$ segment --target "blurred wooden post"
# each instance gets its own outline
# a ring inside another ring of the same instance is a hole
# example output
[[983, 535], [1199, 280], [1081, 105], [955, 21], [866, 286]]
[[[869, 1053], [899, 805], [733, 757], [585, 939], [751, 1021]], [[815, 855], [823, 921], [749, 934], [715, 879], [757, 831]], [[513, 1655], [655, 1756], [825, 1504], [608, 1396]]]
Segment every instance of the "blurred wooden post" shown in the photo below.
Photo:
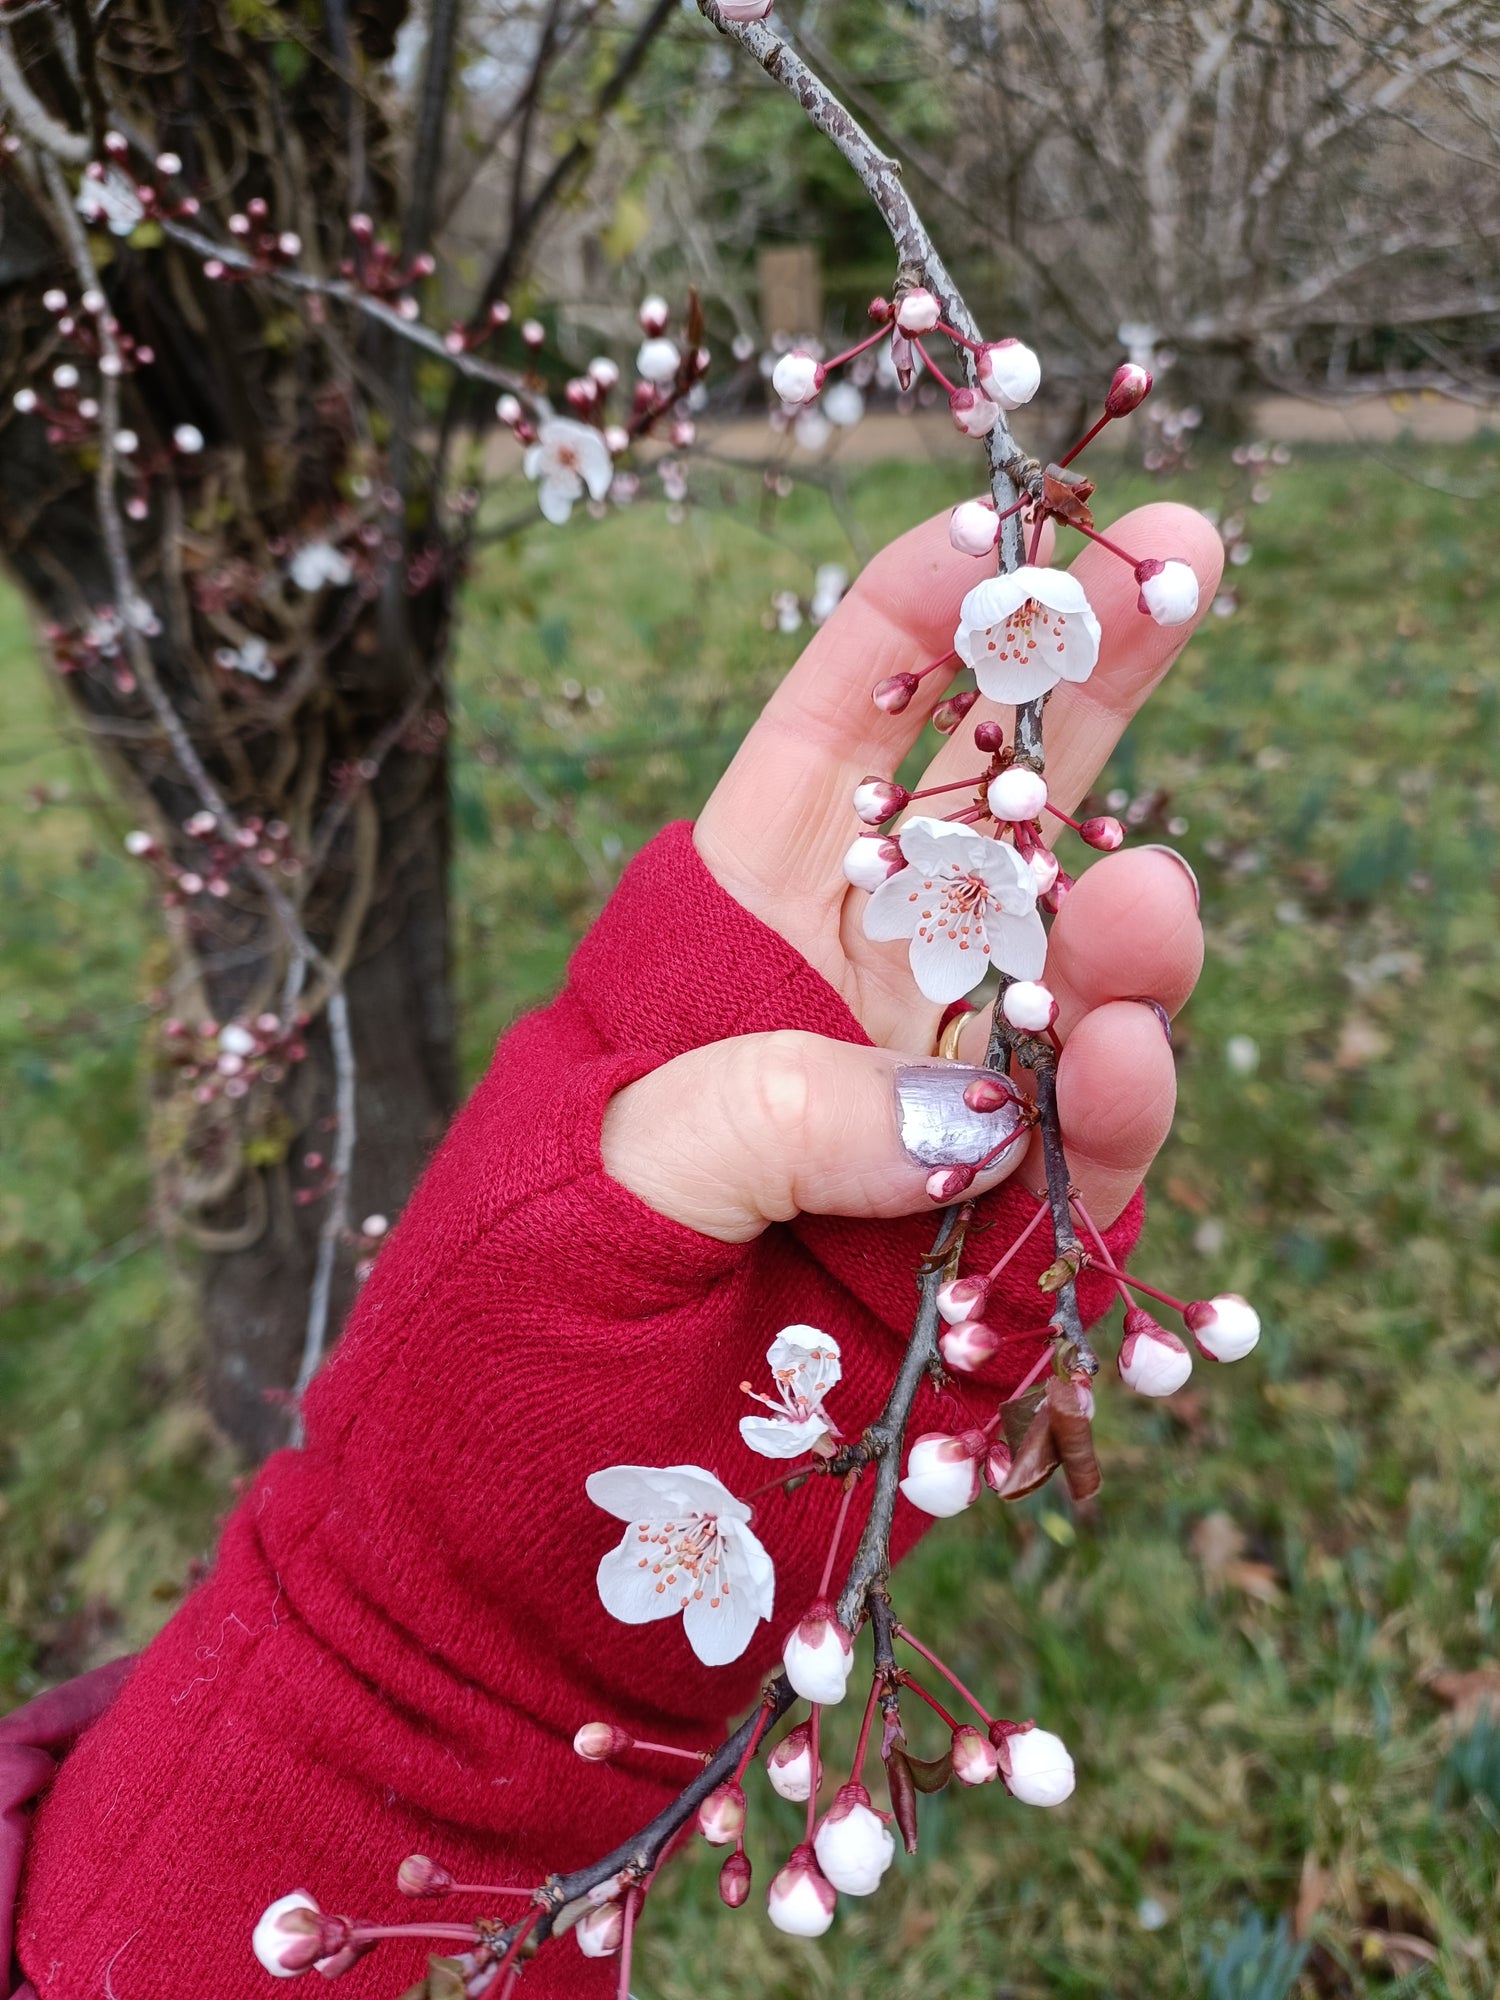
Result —
[[758, 254], [758, 269], [761, 322], [765, 335], [816, 336], [822, 332], [823, 312], [821, 273], [817, 249], [801, 244], [761, 249]]

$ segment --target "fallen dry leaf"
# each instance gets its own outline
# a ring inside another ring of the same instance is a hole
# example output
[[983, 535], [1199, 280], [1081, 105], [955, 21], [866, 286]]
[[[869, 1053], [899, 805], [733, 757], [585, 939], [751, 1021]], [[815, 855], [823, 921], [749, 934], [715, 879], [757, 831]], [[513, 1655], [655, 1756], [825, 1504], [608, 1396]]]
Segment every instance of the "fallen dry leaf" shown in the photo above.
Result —
[[1361, 1016], [1351, 1014], [1343, 1024], [1334, 1060], [1337, 1068], [1344, 1071], [1357, 1070], [1389, 1053], [1391, 1046], [1390, 1038], [1373, 1023]]
[[1483, 1719], [1500, 1723], [1500, 1666], [1486, 1666], [1468, 1671], [1441, 1671], [1428, 1676], [1425, 1681], [1426, 1688], [1443, 1706], [1451, 1711], [1451, 1726], [1455, 1734], [1465, 1734]]
[[1188, 1538], [1189, 1551], [1201, 1566], [1206, 1583], [1212, 1588], [1220, 1585], [1225, 1567], [1243, 1558], [1249, 1545], [1245, 1533], [1227, 1512], [1217, 1511], [1205, 1516], [1196, 1523]]
[[1313, 1850], [1309, 1849], [1304, 1855], [1293, 1921], [1293, 1934], [1299, 1942], [1308, 1936], [1326, 1900], [1333, 1882], [1333, 1874], [1321, 1866]]

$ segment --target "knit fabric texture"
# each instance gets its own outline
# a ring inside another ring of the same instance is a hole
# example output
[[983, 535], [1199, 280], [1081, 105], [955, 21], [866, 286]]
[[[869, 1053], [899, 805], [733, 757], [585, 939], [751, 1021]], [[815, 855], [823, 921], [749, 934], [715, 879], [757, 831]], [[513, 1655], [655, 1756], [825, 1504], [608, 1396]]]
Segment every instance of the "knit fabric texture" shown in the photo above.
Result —
[[[776, 1614], [732, 1667], [703, 1668], [675, 1620], [625, 1627], [602, 1610], [594, 1571], [623, 1530], [584, 1496], [586, 1475], [608, 1464], [701, 1464], [742, 1493], [769, 1473], [738, 1437], [742, 1379], [761, 1385], [766, 1345], [785, 1323], [812, 1322], [840, 1340], [845, 1364], [834, 1412], [851, 1435], [879, 1410], [913, 1319], [916, 1265], [933, 1241], [931, 1214], [892, 1223], [802, 1217], [741, 1246], [715, 1242], [658, 1215], [607, 1176], [600, 1157], [600, 1120], [615, 1091], [682, 1052], [728, 1036], [792, 1027], [862, 1045], [867, 1039], [839, 996], [793, 949], [714, 883], [682, 823], [668, 828], [639, 855], [573, 960], [563, 994], [508, 1033], [379, 1257], [345, 1333], [307, 1397], [305, 1448], [272, 1457], [227, 1524], [215, 1564], [66, 1760], [36, 1815], [21, 1892], [16, 1951], [41, 2000], [266, 2000], [277, 1988], [251, 1955], [250, 1928], [269, 1900], [302, 1886], [330, 1911], [386, 1923], [480, 1914], [472, 1899], [411, 1905], [394, 1888], [399, 1861], [423, 1851], [472, 1881], [527, 1882], [592, 1861], [657, 1810], [682, 1782], [682, 1766], [646, 1754], [585, 1766], [570, 1748], [579, 1724], [601, 1718], [653, 1739], [707, 1748], [751, 1705], [788, 1629], [815, 1595], [837, 1499], [819, 1483], [757, 1503], [755, 1529], [776, 1562]], [[1044, 1349], [1039, 1338], [1010, 1340], [962, 1401], [924, 1389], [913, 1430], [950, 1429], [1029, 1371]], [[560, 1939], [525, 1971], [526, 2000], [609, 2000], [616, 1970]], [[1037, 1275], [1052, 1253], [1043, 1227], [1007, 1270], [988, 1318], [1013, 1335], [1039, 1327]], [[344, 2000], [390, 2000], [422, 1972], [424, 1948], [384, 1944], [339, 1981]], [[1034, 1198], [1014, 1185], [986, 1198], [974, 1262], [989, 1263], [1035, 1212]], [[901, 1501], [894, 1546], [904, 1553], [932, 1523]], [[1107, 1238], [1121, 1260], [1140, 1230], [1139, 1194]], [[1106, 1309], [1108, 1283], [1086, 1274], [1079, 1290], [1086, 1320]], [[848, 1548], [869, 1502], [858, 1492]]]

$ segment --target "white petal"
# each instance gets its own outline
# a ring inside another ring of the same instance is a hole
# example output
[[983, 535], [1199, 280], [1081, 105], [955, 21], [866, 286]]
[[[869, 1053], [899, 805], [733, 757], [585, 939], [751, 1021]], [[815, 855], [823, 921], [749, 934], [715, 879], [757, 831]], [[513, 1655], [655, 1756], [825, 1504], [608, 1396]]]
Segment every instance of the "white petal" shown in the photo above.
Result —
[[863, 926], [866, 937], [875, 942], [893, 941], [911, 937], [920, 921], [919, 906], [913, 892], [909, 869], [903, 869], [879, 886], [870, 896], [863, 913]]
[[[1020, 662], [1012, 660], [997, 664], [982, 657], [971, 662], [980, 691], [988, 700], [1007, 705], [1018, 705], [1038, 699], [1050, 691], [1061, 677], [1058, 666], [1043, 659], [1040, 649], [1036, 655]], [[1059, 657], [1054, 652], [1049, 661], [1056, 662]]]
[[923, 878], [952, 874], [978, 874], [983, 879], [992, 857], [992, 851], [1002, 844], [967, 827], [930, 817], [919, 816], [905, 823], [899, 830], [898, 837], [903, 853]]
[[962, 997], [983, 981], [991, 961], [982, 950], [953, 936], [946, 929], [935, 927], [925, 936], [912, 937], [909, 960], [914, 979], [923, 996], [934, 1003], [946, 1005]]
[[635, 1625], [676, 1615], [682, 1607], [680, 1590], [658, 1588], [663, 1579], [652, 1569], [652, 1550], [648, 1552], [645, 1568], [641, 1566], [643, 1546], [632, 1528], [616, 1548], [601, 1559], [595, 1576], [599, 1595], [606, 1611], [620, 1622]]
[[702, 1595], [694, 1594], [683, 1614], [684, 1630], [690, 1646], [702, 1663], [709, 1666], [725, 1665], [741, 1656], [748, 1646], [761, 1616], [748, 1595], [733, 1589], [720, 1596], [716, 1606], [712, 1600], [714, 1594], [705, 1588]]
[[661, 1468], [623, 1465], [600, 1470], [587, 1477], [585, 1491], [592, 1502], [615, 1517], [630, 1522], [665, 1521], [691, 1514], [713, 1514], [736, 1523], [748, 1520], [750, 1509], [702, 1467], [687, 1465]]
[[827, 1430], [826, 1422], [819, 1416], [799, 1422], [787, 1418], [747, 1416], [739, 1420], [740, 1434], [747, 1447], [760, 1455], [773, 1459], [790, 1459], [807, 1451]]
[[1060, 663], [1061, 678], [1072, 682], [1079, 682], [1088, 679], [1098, 661], [1102, 635], [1100, 624], [1091, 608], [1085, 604], [1078, 614], [1069, 616], [1063, 634], [1064, 652], [1060, 655], [1054, 653], [1053, 658]]
[[531, 480], [536, 480], [542, 475], [546, 455], [540, 442], [534, 442], [526, 448], [523, 458], [523, 469], [525, 477]]
[[1039, 914], [1033, 909], [1029, 914], [1017, 917], [999, 911], [986, 917], [986, 933], [992, 952], [985, 964], [992, 963], [1013, 978], [1024, 980], [1038, 980], [1045, 968], [1047, 949], [1047, 934]]
[[601, 433], [590, 428], [590, 443], [577, 449], [577, 467], [593, 499], [601, 500], [606, 497], [614, 476], [614, 465], [612, 455]]
[[572, 474], [564, 472], [551, 474], [539, 486], [539, 507], [545, 518], [556, 525], [563, 525], [569, 520], [574, 499], [580, 496], [583, 484]]
[[1017, 593], [1017, 603], [1032, 598], [1052, 609], [1068, 613], [1090, 612], [1085, 590], [1072, 572], [1055, 567], [1027, 564], [1010, 573], [1009, 580]]
[[1022, 916], [1034, 909], [1037, 893], [1035, 877], [1029, 865], [1011, 844], [988, 839], [985, 844], [986, 850], [972, 871], [982, 879], [999, 908], [1009, 915]]
[[769, 1619], [773, 1613], [775, 1597], [775, 1573], [773, 1560], [758, 1539], [749, 1529], [739, 1524], [724, 1539], [724, 1561], [732, 1588], [748, 1596], [762, 1619]]

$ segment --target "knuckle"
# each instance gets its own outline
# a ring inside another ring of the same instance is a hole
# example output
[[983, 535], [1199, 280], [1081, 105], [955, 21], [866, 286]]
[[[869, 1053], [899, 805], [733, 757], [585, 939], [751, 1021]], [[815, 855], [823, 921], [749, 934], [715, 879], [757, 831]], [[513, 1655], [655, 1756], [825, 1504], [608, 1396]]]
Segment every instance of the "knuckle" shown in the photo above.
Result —
[[781, 1030], [754, 1039], [754, 1046], [747, 1051], [749, 1062], [748, 1086], [745, 1097], [768, 1147], [779, 1158], [793, 1156], [807, 1145], [816, 1095], [817, 1055], [816, 1038], [800, 1031]]

